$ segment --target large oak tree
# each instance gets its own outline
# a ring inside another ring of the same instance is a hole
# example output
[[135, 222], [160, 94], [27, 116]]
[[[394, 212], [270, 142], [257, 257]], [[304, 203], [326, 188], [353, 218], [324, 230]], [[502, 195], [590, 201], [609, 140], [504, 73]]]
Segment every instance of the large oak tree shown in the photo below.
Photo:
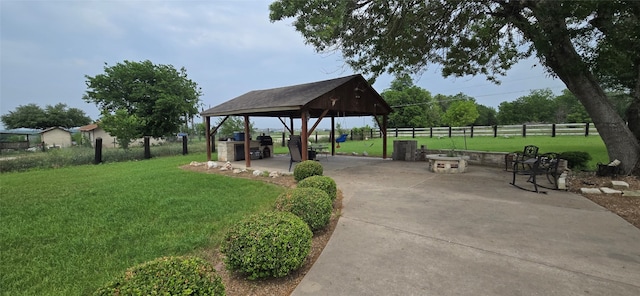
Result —
[[[317, 51], [339, 50], [352, 68], [376, 76], [384, 72], [401, 73], [419, 73], [432, 64], [441, 64], [443, 76], [485, 75], [489, 80], [495, 81], [517, 62], [534, 55], [550, 74], [557, 76], [582, 103], [592, 119], [606, 145], [610, 159], [621, 159], [624, 171], [628, 172], [640, 166], [640, 37], [640, 1], [595, 1], [508, 0], [460, 1], [432, 0], [411, 1], [407, 0], [314, 0], [302, 1], [280, 0], [270, 4], [270, 17], [272, 21], [294, 18], [293, 25]], [[616, 111], [605, 94], [606, 89], [620, 89], [629, 93], [633, 99], [627, 112], [628, 125]]]
[[136, 135], [127, 135], [128, 138], [135, 137], [149, 136], [158, 138], [169, 135], [178, 131], [181, 125], [198, 112], [197, 108], [202, 94], [196, 83], [188, 79], [185, 67], [177, 71], [172, 65], [156, 65], [149, 61], [134, 62], [126, 61], [112, 66], [105, 65], [103, 74], [99, 74], [95, 76], [86, 76], [86, 84], [88, 89], [83, 97], [85, 101], [95, 103], [101, 111], [103, 117], [108, 117], [108, 124], [103, 127], [108, 133], [122, 131], [124, 126], [136, 131]]

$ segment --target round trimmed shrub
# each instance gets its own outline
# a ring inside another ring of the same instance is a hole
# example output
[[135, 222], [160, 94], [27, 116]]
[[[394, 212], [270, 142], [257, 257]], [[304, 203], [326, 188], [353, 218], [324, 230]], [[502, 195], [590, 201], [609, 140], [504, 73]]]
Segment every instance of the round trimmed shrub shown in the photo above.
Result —
[[323, 175], [323, 167], [319, 162], [311, 160], [307, 160], [300, 163], [295, 166], [293, 175], [295, 180], [299, 182], [300, 181], [308, 177], [316, 175]]
[[330, 198], [322, 189], [307, 187], [309, 188], [296, 188], [290, 189], [278, 196], [275, 203], [275, 206], [277, 210], [289, 212], [294, 214], [302, 219], [309, 227], [312, 231], [316, 231], [325, 228], [329, 223], [333, 206]]
[[225, 262], [228, 269], [246, 274], [248, 279], [252, 280], [271, 277], [283, 277], [302, 266], [311, 249], [312, 237], [312, 232], [304, 221], [292, 213], [271, 211], [249, 216], [231, 228], [227, 234], [221, 248], [221, 252], [225, 255]]
[[225, 287], [212, 265], [204, 260], [196, 257], [163, 257], [131, 267], [121, 276], [96, 291], [93, 295], [206, 295], [225, 295]]
[[300, 181], [297, 185], [298, 188], [317, 188], [322, 190], [327, 193], [327, 195], [331, 198], [331, 202], [335, 200], [337, 196], [337, 187], [335, 181], [331, 177], [325, 176], [319, 176], [318, 175], [314, 176], [308, 177]]

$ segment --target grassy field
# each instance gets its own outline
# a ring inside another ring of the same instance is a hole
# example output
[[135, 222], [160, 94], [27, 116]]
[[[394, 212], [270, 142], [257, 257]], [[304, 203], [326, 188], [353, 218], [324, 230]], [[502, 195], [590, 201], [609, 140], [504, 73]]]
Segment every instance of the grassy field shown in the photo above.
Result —
[[[595, 168], [598, 162], [607, 163], [609, 161], [605, 146], [600, 137], [596, 136], [565, 136], [552, 138], [547, 136], [531, 136], [526, 138], [520, 137], [512, 137], [508, 138], [500, 137], [496, 138], [490, 137], [482, 137], [466, 138], [466, 146], [464, 137], [438, 138], [419, 137], [414, 139], [409, 137], [393, 138], [388, 138], [388, 158], [393, 151], [393, 140], [418, 140], [418, 148], [424, 144], [428, 149], [461, 150], [508, 152], [522, 151], [523, 147], [527, 145], [535, 145], [540, 147], [540, 153], [552, 152], [583, 151], [589, 153], [593, 159], [589, 162], [589, 168]], [[347, 141], [340, 144], [340, 148], [336, 148], [336, 152], [350, 154], [354, 152], [361, 154], [365, 151], [371, 156], [382, 157], [382, 139], [376, 138], [364, 141]], [[287, 147], [282, 147], [278, 146], [274, 147], [275, 153], [288, 153]]]
[[207, 158], [203, 153], [193, 155], [156, 158], [150, 160], [67, 167], [59, 169], [0, 174], [0, 284], [3, 295], [87, 295], [132, 265], [163, 256], [188, 254], [219, 245], [223, 235], [232, 222], [247, 214], [268, 209], [282, 189], [276, 186], [248, 180], [184, 171], [177, 167], [193, 160], [202, 161]]

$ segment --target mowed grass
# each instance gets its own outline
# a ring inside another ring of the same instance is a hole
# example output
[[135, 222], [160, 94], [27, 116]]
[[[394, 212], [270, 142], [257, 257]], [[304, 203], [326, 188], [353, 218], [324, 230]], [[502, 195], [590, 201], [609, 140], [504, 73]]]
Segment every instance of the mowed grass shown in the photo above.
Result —
[[191, 254], [204, 249], [216, 248], [230, 225], [245, 215], [270, 208], [282, 188], [261, 182], [180, 170], [179, 166], [194, 160], [207, 159], [203, 153], [194, 155], [157, 158], [149, 160], [33, 171], [0, 175], [0, 284], [3, 295], [86, 295], [135, 264], [163, 256]]
[[[610, 161], [608, 157], [607, 151], [602, 139], [598, 136], [561, 136], [557, 137], [541, 136], [515, 137], [482, 137], [466, 138], [466, 147], [465, 144], [465, 138], [460, 136], [451, 138], [445, 137], [441, 138], [417, 137], [418, 138], [404, 137], [396, 138], [388, 137], [388, 157], [391, 157], [393, 150], [393, 140], [417, 140], [419, 149], [421, 145], [425, 145], [427, 149], [436, 150], [440, 149], [447, 150], [468, 150], [502, 152], [509, 152], [522, 151], [523, 147], [527, 145], [537, 145], [540, 149], [539, 153], [552, 152], [581, 151], [591, 154], [592, 159], [588, 165], [591, 168], [595, 168], [598, 162], [607, 163]], [[376, 138], [363, 141], [352, 141], [348, 140], [340, 145], [336, 152], [350, 154], [354, 152], [360, 155], [365, 151], [371, 156], [382, 157], [382, 139]], [[274, 147], [275, 153], [288, 153], [287, 147]]]

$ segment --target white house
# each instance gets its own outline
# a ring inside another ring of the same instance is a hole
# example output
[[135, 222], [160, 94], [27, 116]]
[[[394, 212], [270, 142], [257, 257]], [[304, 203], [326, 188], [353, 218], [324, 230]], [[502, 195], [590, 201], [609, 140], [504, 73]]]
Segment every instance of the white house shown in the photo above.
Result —
[[70, 131], [61, 127], [53, 127], [45, 129], [41, 133], [41, 139], [45, 146], [51, 148], [64, 148], [72, 146], [72, 140]]
[[[95, 123], [80, 127], [80, 131], [82, 132], [83, 136], [89, 139], [92, 147], [94, 147], [96, 138], [102, 138], [102, 144], [103, 148], [116, 148], [120, 146], [117, 143], [116, 137], [112, 136], [97, 124]], [[139, 146], [143, 144], [143, 139], [135, 139], [129, 146]], [[163, 142], [163, 140], [151, 138], [150, 144], [155, 145]]]
[[83, 138], [88, 138], [93, 148], [95, 145], [95, 140], [98, 138], [102, 138], [102, 147], [104, 148], [117, 147], [116, 138], [112, 136], [99, 126], [99, 125], [95, 123], [80, 127], [79, 129], [83, 136]]

